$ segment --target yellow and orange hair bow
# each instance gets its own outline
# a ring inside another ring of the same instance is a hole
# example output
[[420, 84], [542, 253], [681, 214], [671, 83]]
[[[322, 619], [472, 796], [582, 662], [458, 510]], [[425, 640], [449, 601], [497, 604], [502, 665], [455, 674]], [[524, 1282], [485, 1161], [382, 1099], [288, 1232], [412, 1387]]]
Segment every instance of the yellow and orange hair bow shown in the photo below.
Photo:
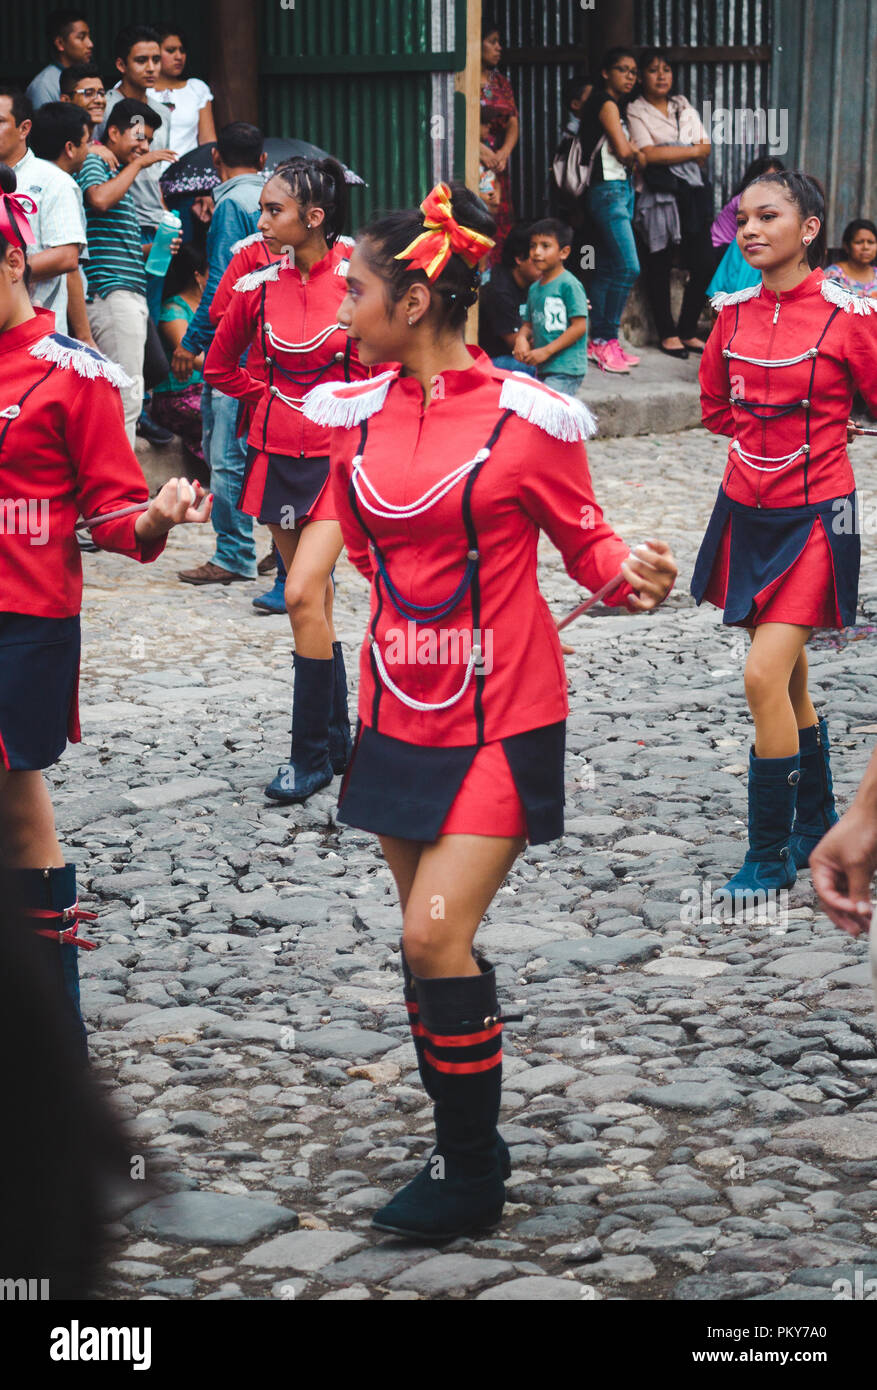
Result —
[[412, 268], [422, 269], [430, 281], [435, 280], [446, 267], [452, 253], [459, 254], [474, 269], [481, 259], [495, 244], [494, 240], [472, 229], [462, 226], [452, 215], [451, 190], [446, 183], [438, 183], [420, 205], [424, 218], [424, 229], [395, 259], [408, 260]]

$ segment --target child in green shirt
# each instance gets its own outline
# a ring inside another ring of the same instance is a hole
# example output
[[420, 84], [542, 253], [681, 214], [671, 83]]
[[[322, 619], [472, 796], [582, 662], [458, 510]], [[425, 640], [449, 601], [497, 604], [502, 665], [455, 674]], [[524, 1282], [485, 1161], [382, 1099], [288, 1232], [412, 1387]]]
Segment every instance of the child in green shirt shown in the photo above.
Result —
[[540, 277], [529, 289], [524, 321], [516, 339], [514, 355], [519, 361], [536, 368], [540, 380], [557, 391], [576, 396], [587, 370], [588, 301], [581, 283], [565, 267], [573, 239], [572, 229], [557, 219], [543, 219], [530, 228], [530, 259], [540, 271]]

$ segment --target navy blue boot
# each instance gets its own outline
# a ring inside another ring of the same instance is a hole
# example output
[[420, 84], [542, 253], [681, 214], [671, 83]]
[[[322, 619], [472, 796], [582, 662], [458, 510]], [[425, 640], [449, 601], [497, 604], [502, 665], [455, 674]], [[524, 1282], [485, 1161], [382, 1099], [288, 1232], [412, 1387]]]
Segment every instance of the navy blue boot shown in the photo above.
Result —
[[[402, 944], [400, 941], [400, 956], [403, 975], [403, 985], [404, 997], [421, 1080], [427, 1094], [434, 1103], [438, 1103], [439, 1095], [435, 1080], [435, 1072], [425, 1057], [424, 1031], [419, 1018], [419, 1009], [413, 977], [409, 968]], [[511, 1165], [510, 1154], [507, 1143], [497, 1130], [496, 1137], [496, 1147], [503, 1179], [507, 1179], [511, 1173]], [[475, 957], [482, 971], [490, 969], [490, 964], [482, 957]]]
[[278, 550], [277, 554], [276, 577], [272, 588], [265, 593], [253, 599], [251, 604], [260, 611], [276, 615], [286, 614], [285, 587], [287, 572]]
[[797, 878], [789, 844], [800, 776], [800, 755], [774, 759], [758, 758], [750, 749], [748, 792], [748, 814], [749, 847], [742, 867], [715, 896], [716, 904], [729, 909], [731, 914], [741, 909], [767, 905], [777, 893], [792, 886]]
[[78, 960], [79, 949], [94, 950], [97, 944], [78, 937], [78, 922], [96, 920], [96, 914], [82, 910], [78, 905], [75, 864], [67, 864], [62, 867], [12, 870], [9, 876], [13, 891], [23, 915], [31, 921], [36, 936], [40, 938], [53, 973], [57, 976], [67, 1007], [72, 1041], [82, 1062], [88, 1063], [87, 1035], [81, 1015]]
[[790, 843], [792, 859], [797, 869], [807, 868], [811, 853], [827, 831], [839, 818], [835, 806], [830, 760], [830, 746], [827, 722], [822, 716], [815, 726], [799, 730], [801, 780], [798, 788], [797, 807]]
[[276, 776], [265, 790], [265, 795], [273, 800], [284, 803], [299, 803], [330, 784], [334, 776], [328, 753], [328, 733], [333, 681], [334, 664], [332, 660], [309, 658], [295, 653], [291, 753], [290, 762], [279, 768]]
[[373, 1215], [372, 1224], [378, 1229], [425, 1240], [449, 1239], [474, 1231], [492, 1228], [500, 1221], [506, 1196], [496, 1142], [502, 1078], [502, 1023], [498, 1012], [494, 969], [482, 967], [478, 976], [435, 978], [411, 977], [419, 1009], [419, 1034], [435, 1100], [436, 1148], [419, 1174]]
[[329, 756], [334, 772], [341, 775], [346, 769], [353, 749], [348, 708], [348, 690], [342, 644], [336, 640], [333, 644], [333, 683], [332, 706], [329, 729]]

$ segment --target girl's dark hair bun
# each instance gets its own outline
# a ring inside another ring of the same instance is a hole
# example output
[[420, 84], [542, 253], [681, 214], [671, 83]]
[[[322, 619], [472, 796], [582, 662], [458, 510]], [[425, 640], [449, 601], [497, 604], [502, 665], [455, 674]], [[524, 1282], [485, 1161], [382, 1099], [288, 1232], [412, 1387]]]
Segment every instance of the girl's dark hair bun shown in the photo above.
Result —
[[17, 185], [17, 178], [13, 169], [4, 163], [0, 163], [0, 193], [11, 194], [15, 192]]

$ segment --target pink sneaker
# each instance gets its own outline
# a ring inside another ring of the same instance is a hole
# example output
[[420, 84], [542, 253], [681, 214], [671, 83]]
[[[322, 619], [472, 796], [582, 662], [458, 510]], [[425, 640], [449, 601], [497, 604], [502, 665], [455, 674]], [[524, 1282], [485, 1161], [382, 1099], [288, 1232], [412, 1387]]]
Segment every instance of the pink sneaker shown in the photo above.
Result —
[[622, 357], [627, 364], [632, 367], [638, 365], [642, 361], [640, 357], [632, 353], [620, 343], [620, 340], [616, 340]]
[[614, 339], [602, 344], [595, 344], [596, 355], [594, 359], [603, 371], [618, 374], [629, 374], [630, 367], [623, 357], [618, 340]]

